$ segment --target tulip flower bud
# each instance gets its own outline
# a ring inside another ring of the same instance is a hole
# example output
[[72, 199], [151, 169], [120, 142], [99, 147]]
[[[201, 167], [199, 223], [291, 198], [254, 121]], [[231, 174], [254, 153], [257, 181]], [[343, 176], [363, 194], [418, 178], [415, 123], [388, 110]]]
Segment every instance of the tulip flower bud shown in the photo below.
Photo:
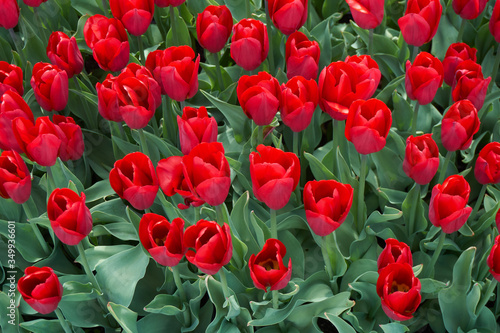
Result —
[[31, 194], [31, 175], [24, 161], [18, 153], [14, 151], [6, 151], [1, 152], [0, 159], [0, 196], [4, 198], [10, 198], [16, 203], [21, 204], [27, 201]]
[[289, 36], [286, 42], [285, 50], [285, 54], [287, 74], [287, 78], [290, 79], [295, 76], [302, 76], [307, 80], [311, 79], [316, 80], [318, 73], [318, 66], [320, 58], [320, 49], [319, 44], [315, 41], [310, 41], [305, 34], [299, 31], [296, 31]]
[[72, 78], [74, 75], [78, 74], [83, 70], [84, 64], [82, 55], [78, 47], [75, 37], [69, 38], [65, 33], [58, 31], [51, 33], [47, 48], [47, 55], [53, 65], [56, 65], [67, 73], [68, 78]]
[[66, 107], [68, 100], [68, 95], [69, 91], [68, 86], [68, 76], [66, 72], [60, 69], [57, 66], [46, 63], [38, 62], [33, 68], [33, 75], [31, 80], [31, 84], [37, 101], [44, 110], [49, 111], [61, 111]]
[[500, 281], [500, 235], [498, 235], [495, 239], [494, 244], [487, 259], [487, 264], [490, 269], [489, 271], [497, 281]]
[[469, 60], [476, 62], [477, 58], [476, 55], [477, 49], [470, 46], [464, 43], [452, 43], [446, 53], [445, 57], [443, 61], [444, 75], [444, 81], [450, 86], [452, 87], [455, 76], [456, 68], [462, 61]]
[[177, 120], [179, 131], [181, 149], [183, 154], [185, 155], [189, 154], [194, 147], [203, 142], [207, 142], [208, 143], [217, 141], [218, 129], [216, 120], [212, 117], [209, 117], [205, 107], [203, 105], [198, 109], [191, 107], [186, 107], [184, 108], [182, 117], [177, 116]]
[[409, 59], [406, 63], [405, 88], [409, 98], [413, 100], [417, 100], [420, 105], [425, 105], [431, 103], [434, 98], [439, 87], [441, 87], [444, 77], [444, 71], [441, 61], [429, 53], [425, 52], [420, 52], [416, 57], [412, 65]]
[[452, 93], [453, 101], [456, 102], [460, 100], [468, 99], [473, 103], [477, 110], [481, 109], [483, 105], [491, 78], [491, 77], [484, 79], [481, 66], [473, 61], [471, 60], [465, 60], [458, 65], [456, 69], [454, 82], [452, 86]]
[[436, 143], [432, 138], [432, 134], [426, 134], [420, 136], [414, 137], [411, 135], [407, 138], [405, 156], [403, 163], [403, 170], [407, 176], [413, 179], [418, 184], [423, 185], [428, 184], [432, 179], [436, 173], [439, 167], [439, 151]]
[[489, 25], [489, 29], [494, 38], [497, 43], [500, 43], [500, 2], [496, 0], [494, 7], [490, 20]]
[[285, 84], [282, 85], [281, 116], [283, 123], [289, 127], [295, 132], [299, 132], [305, 130], [309, 125], [315, 110], [318, 104], [318, 89], [316, 81], [312, 80], [307, 80], [300, 76], [295, 76]]
[[377, 261], [378, 271], [379, 272], [384, 268], [389, 265], [394, 263], [409, 264], [411, 267], [413, 264], [412, 254], [409, 246], [405, 243], [392, 238], [388, 238], [390, 239], [386, 239], [386, 245], [383, 251], [379, 256]]
[[13, 90], [8, 90], [0, 95], [0, 149], [5, 150], [13, 149], [21, 154], [22, 150], [16, 139], [12, 125], [15, 118], [20, 117], [27, 119], [33, 124], [34, 122], [34, 117], [30, 108], [23, 98]]
[[38, 267], [30, 266], [25, 269], [24, 276], [19, 279], [17, 287], [24, 300], [36, 311], [42, 314], [48, 314], [57, 309], [58, 305], [62, 298], [63, 292], [63, 287], [54, 271], [49, 267]]
[[350, 8], [350, 10], [354, 20], [358, 26], [364, 29], [373, 29], [380, 25], [383, 19], [384, 13], [384, 0], [346, 0], [346, 1]]
[[0, 27], [7, 29], [13, 28], [18, 24], [20, 11], [18, 5], [17, 0], [0, 0], [0, 6], [2, 9], [2, 15], [0, 15]]
[[480, 124], [477, 110], [469, 100], [462, 100], [453, 104], [445, 114], [441, 122], [441, 141], [446, 150], [451, 151], [464, 150], [470, 147], [474, 134], [478, 132]]
[[275, 26], [285, 35], [289, 35], [303, 26], [307, 18], [308, 10], [308, 0], [290, 0], [286, 1], [274, 0], [268, 0], [269, 15]]
[[8, 90], [15, 90], [18, 94], [22, 96], [24, 92], [23, 81], [23, 73], [21, 68], [15, 65], [8, 63], [4, 61], [0, 61], [0, 96], [4, 94]]
[[409, 0], [407, 4], [405, 15], [398, 20], [398, 24], [401, 30], [402, 35], [407, 44], [419, 47], [432, 40], [436, 33], [438, 28], [442, 12], [442, 6], [439, 0]]
[[277, 239], [270, 238], [266, 240], [262, 250], [257, 255], [252, 254], [249, 260], [248, 264], [250, 271], [250, 275], [256, 288], [257, 288], [267, 291], [268, 286], [272, 290], [278, 290], [284, 288], [290, 280], [292, 272], [292, 259], [289, 258], [288, 266], [284, 265], [283, 259], [286, 254], [286, 248], [284, 244]]
[[153, 18], [155, 6], [154, 5], [154, 0], [137, 0], [133, 1], [127, 0], [110, 0], [109, 3], [112, 14], [115, 18], [121, 21], [129, 33], [135, 36], [140, 36], [146, 32]]
[[472, 20], [478, 17], [484, 9], [488, 1], [489, 0], [452, 0], [452, 6], [454, 11], [458, 15], [463, 19]]
[[206, 7], [203, 12], [198, 14], [196, 24], [197, 37], [201, 46], [212, 53], [217, 53], [223, 49], [231, 33], [233, 26], [233, 18], [229, 9], [225, 5], [217, 6], [210, 5]]
[[475, 164], [474, 174], [478, 182], [483, 185], [488, 184], [495, 184], [500, 182], [500, 142], [491, 142], [486, 145], [481, 150]]
[[267, 30], [266, 26], [260, 21], [253, 19], [243, 19], [233, 26], [233, 33], [230, 51], [231, 57], [239, 66], [248, 71], [251, 71], [257, 68], [267, 57], [269, 48], [269, 44]]

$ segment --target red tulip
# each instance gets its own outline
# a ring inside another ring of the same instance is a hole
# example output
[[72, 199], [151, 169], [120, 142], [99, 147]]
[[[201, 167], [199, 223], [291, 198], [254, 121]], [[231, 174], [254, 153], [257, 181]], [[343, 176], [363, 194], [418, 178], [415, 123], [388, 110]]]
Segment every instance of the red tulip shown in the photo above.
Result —
[[0, 27], [7, 29], [14, 28], [18, 24], [20, 11], [16, 0], [0, 0], [0, 6], [2, 9], [2, 15], [0, 15]]
[[24, 92], [23, 81], [23, 73], [21, 68], [15, 65], [8, 63], [4, 61], [0, 61], [0, 95], [2, 95], [8, 90], [15, 90], [18, 94], [22, 96]]
[[415, 277], [412, 268], [409, 264], [393, 263], [380, 270], [377, 282], [377, 293], [381, 299], [382, 308], [388, 317], [394, 320], [400, 321], [409, 320], [420, 304], [421, 300], [421, 293], [420, 295], [421, 285], [419, 279]]
[[31, 194], [31, 175], [24, 161], [16, 151], [3, 151], [0, 156], [0, 196], [4, 198], [10, 198], [16, 203], [21, 204], [27, 201]]
[[385, 103], [377, 99], [369, 99], [368, 101], [358, 100], [351, 104], [349, 115], [346, 121], [345, 134], [346, 138], [354, 144], [356, 150], [361, 154], [368, 154], [380, 151], [385, 145], [387, 136], [389, 132], [392, 122], [392, 115], [390, 110]]
[[172, 46], [163, 51], [159, 50], [150, 53], [147, 58], [146, 66], [160, 86], [162, 94], [166, 94], [171, 98], [177, 101], [183, 101], [192, 97], [198, 92], [198, 73], [200, 54], [195, 60], [195, 54], [192, 48], [188, 46]]
[[420, 105], [425, 105], [431, 103], [434, 98], [439, 87], [441, 87], [444, 77], [444, 73], [443, 66], [439, 59], [426, 52], [420, 52], [416, 57], [412, 65], [409, 59], [406, 63], [405, 88], [409, 98], [413, 100], [417, 100]]
[[289, 36], [286, 42], [285, 50], [285, 54], [287, 73], [287, 78], [290, 79], [295, 76], [302, 76], [306, 79], [316, 79], [318, 75], [318, 66], [320, 58], [320, 49], [319, 44], [315, 41], [310, 41], [305, 34], [299, 31], [296, 31]]
[[500, 281], [500, 235], [496, 236], [494, 244], [487, 259], [487, 264], [490, 269], [489, 271], [497, 281]]
[[71, 78], [75, 75], [80, 73], [83, 69], [84, 64], [82, 55], [78, 47], [75, 37], [69, 38], [65, 33], [58, 31], [51, 33], [46, 51], [48, 57], [53, 65], [56, 65], [67, 73], [68, 78]]
[[494, 7], [490, 20], [489, 25], [489, 29], [494, 38], [497, 43], [500, 43], [500, 2], [496, 0]]
[[46, 2], [48, 0], [23, 0], [24, 3], [29, 6], [34, 7], [39, 7], [41, 4], [42, 3]]
[[281, 94], [281, 88], [277, 79], [266, 72], [259, 72], [258, 75], [251, 75], [253, 76], [244, 75], [239, 79], [236, 91], [239, 103], [247, 117], [253, 120], [257, 126], [262, 126], [269, 125], [272, 121], [280, 106]]
[[268, 0], [269, 15], [276, 27], [285, 35], [289, 35], [303, 26], [307, 18], [308, 12], [308, 0]]
[[92, 15], [86, 22], [84, 28], [84, 36], [86, 43], [93, 51], [93, 57], [102, 69], [108, 71], [119, 71], [125, 67], [129, 61], [130, 45], [129, 47], [128, 36], [122, 23], [118, 20], [114, 18], [110, 18], [100, 15]]
[[407, 176], [413, 179], [417, 183], [421, 185], [428, 184], [432, 179], [436, 173], [439, 167], [439, 151], [436, 143], [432, 138], [432, 134], [425, 134], [420, 136], [414, 137], [411, 135], [407, 138], [405, 156], [403, 163], [403, 170]]
[[181, 149], [183, 154], [185, 155], [189, 154], [194, 147], [203, 142], [207, 142], [208, 143], [217, 141], [218, 129], [216, 120], [212, 117], [209, 117], [205, 107], [203, 106], [197, 109], [192, 107], [184, 107], [183, 113], [182, 117], [177, 116], [177, 120], [179, 131]]
[[395, 263], [414, 265], [413, 264], [412, 254], [409, 246], [403, 242], [399, 242], [397, 239], [389, 238], [385, 240], [386, 244], [384, 249], [379, 256], [377, 261], [378, 271], [379, 272], [384, 268], [389, 265]]
[[212, 53], [217, 53], [223, 49], [231, 33], [233, 26], [233, 18], [229, 9], [224, 5], [218, 6], [210, 5], [205, 8], [204, 11], [198, 14], [196, 24], [197, 37], [199, 42], [202, 47]]
[[443, 61], [444, 75], [444, 81], [450, 86], [452, 87], [455, 76], [455, 72], [457, 67], [461, 62], [469, 59], [475, 62], [477, 59], [476, 55], [477, 49], [470, 46], [464, 43], [452, 43], [446, 53], [445, 57]]
[[257, 68], [267, 57], [269, 48], [269, 44], [267, 30], [266, 26], [260, 21], [253, 19], [243, 19], [235, 25], [234, 24], [230, 51], [231, 57], [239, 66], [248, 71], [251, 71]]
[[470, 147], [474, 134], [478, 132], [480, 124], [477, 110], [469, 100], [462, 100], [453, 104], [445, 114], [443, 117], [441, 124], [441, 141], [446, 150], [451, 151], [464, 150]]
[[80, 126], [76, 124], [76, 123], [72, 117], [67, 117], [60, 115], [53, 115], [53, 123], [58, 126], [61, 130], [63, 135], [60, 135], [61, 145], [59, 151], [59, 156], [62, 161], [74, 160], [78, 160], [83, 156], [84, 150], [84, 145], [83, 134]]
[[481, 13], [484, 9], [488, 0], [453, 0], [452, 2], [453, 10], [463, 19], [471, 20], [477, 18]]
[[146, 32], [153, 18], [154, 10], [154, 0], [110, 0], [109, 4], [111, 9], [112, 15], [117, 19], [121, 21], [129, 33], [135, 36], [140, 36]]
[[212, 275], [216, 274], [224, 265], [228, 264], [231, 259], [233, 250], [230, 228], [226, 223], [222, 226], [213, 221], [199, 220], [196, 224], [189, 227], [185, 230], [184, 239], [185, 247], [189, 249], [186, 254], [188, 261], [195, 265], [205, 274]]
[[50, 267], [38, 267], [30, 266], [25, 269], [24, 276], [19, 279], [17, 287], [24, 300], [36, 311], [42, 314], [48, 314], [54, 311], [57, 307], [62, 298], [63, 292], [63, 288], [57, 276]]
[[500, 230], [500, 208], [497, 212], [496, 216], [495, 217], [495, 222], [498, 230]]
[[330, 234], [338, 228], [346, 219], [351, 207], [353, 198], [353, 188], [348, 184], [343, 184], [334, 180], [322, 180], [318, 181], [311, 181], [307, 182], [304, 188], [304, 207], [306, 214], [306, 218], [309, 225], [315, 234], [319, 236], [325, 236]]
[[432, 40], [437, 31], [442, 13], [442, 6], [439, 0], [409, 0], [407, 4], [405, 15], [398, 20], [398, 24], [401, 30], [403, 37], [407, 44], [419, 47]]
[[261, 144], [257, 148], [257, 152], [252, 152], [249, 157], [250, 163], [250, 173], [252, 182], [253, 192], [255, 196], [258, 200], [263, 202], [270, 208], [274, 210], [278, 210], [284, 207], [288, 202], [300, 179], [300, 163], [298, 158], [294, 153], [286, 152], [276, 148], [265, 146]]
[[470, 186], [466, 180], [460, 175], [452, 175], [445, 180], [442, 184], [438, 184], [434, 186], [429, 206], [429, 218], [432, 224], [437, 227], [441, 227], [443, 232], [450, 234], [460, 229], [466, 222], [473, 208], [467, 206], [470, 193]]
[[490, 142], [481, 150], [475, 164], [474, 173], [477, 180], [480, 184], [495, 184], [500, 182], [500, 142]]
[[384, 15], [384, 0], [346, 0], [346, 1], [350, 8], [350, 10], [354, 20], [358, 26], [364, 29], [373, 29], [380, 25], [383, 19]]
[[183, 237], [184, 235], [184, 221], [180, 218], [175, 218], [171, 223], [163, 216], [152, 213], [146, 213], [141, 219], [139, 227], [139, 237], [142, 245], [149, 253], [160, 265], [172, 267], [177, 265], [183, 257], [187, 249], [184, 245]]
[[268, 287], [272, 290], [278, 290], [286, 287], [291, 278], [292, 270], [292, 259], [289, 257], [288, 266], [285, 266], [283, 259], [286, 254], [286, 248], [284, 244], [277, 239], [270, 238], [266, 240], [262, 250], [257, 255], [252, 254], [249, 260], [248, 265], [250, 271], [250, 275], [256, 288], [266, 291]]
[[57, 66], [46, 63], [38, 62], [33, 68], [33, 73], [31, 81], [31, 84], [37, 101], [44, 110], [49, 111], [61, 111], [66, 107], [68, 100], [68, 76], [66, 72], [60, 69]]
[[471, 60], [465, 60], [458, 65], [456, 69], [454, 82], [452, 86], [452, 93], [453, 101], [455, 102], [466, 99], [470, 100], [479, 111], [482, 108], [491, 78], [484, 79], [481, 66], [473, 61]]
[[48, 200], [47, 209], [47, 214], [54, 232], [60, 241], [68, 245], [76, 245], [89, 234], [93, 226], [91, 213], [89, 209], [85, 204], [86, 195], [82, 192], [80, 196], [72, 190], [68, 188], [56, 188], [51, 194]]
[[0, 149], [5, 150], [11, 149], [20, 153], [22, 150], [17, 141], [12, 128], [12, 123], [15, 118], [20, 117], [27, 119], [32, 123], [34, 123], [34, 117], [32, 111], [22, 97], [13, 90], [8, 90], [0, 95]]
[[117, 78], [110, 74], [108, 74], [105, 80], [101, 84], [99, 81], [96, 85], [96, 88], [98, 100], [98, 110], [100, 114], [104, 119], [112, 121], [119, 122], [123, 121], [123, 118], [120, 112], [119, 104], [119, 100], [117, 90], [114, 89], [116, 82]]
[[153, 203], [156, 197], [158, 189], [158, 179], [153, 165], [148, 156], [140, 152], [135, 152], [127, 155], [122, 159], [115, 162], [114, 167], [110, 172], [109, 179], [111, 186], [120, 198], [127, 200], [135, 209], [142, 210], [149, 208]]
[[154, 0], [156, 5], [159, 7], [166, 7], [170, 6], [175, 7], [182, 5], [186, 0]]
[[307, 80], [300, 76], [295, 76], [285, 84], [282, 85], [282, 95], [281, 116], [283, 123], [289, 127], [295, 132], [299, 132], [305, 130], [309, 125], [317, 105], [318, 105], [318, 89], [316, 81], [312, 80]]

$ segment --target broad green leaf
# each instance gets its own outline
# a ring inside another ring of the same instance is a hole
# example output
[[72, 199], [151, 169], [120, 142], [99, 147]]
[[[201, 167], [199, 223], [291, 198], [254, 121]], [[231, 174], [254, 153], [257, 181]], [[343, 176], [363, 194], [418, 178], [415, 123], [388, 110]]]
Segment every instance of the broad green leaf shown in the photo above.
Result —
[[117, 321], [122, 328], [125, 333], [138, 333], [137, 324], [137, 319], [138, 315], [134, 312], [127, 308], [119, 304], [116, 304], [110, 301], [107, 306], [107, 307], [111, 314]]

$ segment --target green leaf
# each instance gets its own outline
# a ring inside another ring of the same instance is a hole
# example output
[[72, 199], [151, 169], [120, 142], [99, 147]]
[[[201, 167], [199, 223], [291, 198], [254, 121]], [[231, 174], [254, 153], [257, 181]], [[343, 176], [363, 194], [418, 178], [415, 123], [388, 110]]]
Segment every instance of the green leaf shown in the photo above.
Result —
[[410, 331], [408, 327], [400, 323], [395, 322], [393, 323], [381, 325], [380, 326], [384, 332], [385, 333], [402, 333]]
[[94, 299], [98, 297], [98, 293], [97, 291], [90, 282], [84, 283], [79, 282], [75, 281], [68, 281], [63, 284], [64, 292], [63, 297], [65, 301], [78, 301], [76, 302]]
[[[35, 262], [45, 257], [44, 252], [29, 223], [25, 223], [15, 222], [15, 242], [16, 250], [26, 261], [31, 262]], [[9, 239], [8, 222], [0, 219], [0, 234]]]
[[116, 194], [116, 193], [112, 188], [108, 179], [104, 179], [95, 183], [90, 187], [85, 190], [86, 199], [86, 203], [90, 203], [98, 200], [103, 199], [108, 196]]
[[306, 152], [305, 151], [304, 156], [309, 162], [310, 167], [313, 174], [316, 180], [333, 179], [337, 180], [336, 178], [330, 170], [314, 156]]
[[[373, 49], [374, 53], [379, 53], [390, 54], [396, 56], [398, 55], [399, 49], [394, 41], [393, 41], [388, 37], [383, 35], [375, 34], [373, 36]], [[368, 45], [369, 38], [369, 34], [368, 30], [359, 27], [351, 20], [351, 26], [357, 33], [361, 38], [366, 45]]]
[[145, 306], [145, 311], [153, 313], [156, 313], [165, 315], [170, 316], [176, 315], [186, 310], [185, 306], [180, 300], [178, 296], [162, 294], [155, 297], [150, 303]]
[[[7, 333], [18, 333], [17, 327], [19, 323], [20, 313], [19, 315], [19, 310], [16, 303], [11, 303], [11, 299], [15, 299], [10, 297], [6, 292], [0, 291], [0, 325], [2, 332]], [[3, 285], [8, 286], [8, 284], [6, 283]]]
[[138, 333], [137, 324], [137, 320], [138, 314], [123, 306], [119, 304], [116, 304], [112, 302], [109, 302], [107, 307], [111, 314], [117, 321], [126, 333]]
[[406, 75], [402, 75], [397, 77], [387, 84], [383, 90], [378, 93], [375, 98], [376, 98], [382, 101], [387, 104], [397, 87], [404, 81]]
[[96, 237], [106, 235], [111, 235], [117, 238], [125, 241], [132, 240], [138, 241], [139, 239], [138, 235], [133, 225], [127, 222], [118, 222], [114, 223], [111, 223], [103, 225], [94, 225], [93, 230], [92, 228], [91, 236]]
[[64, 333], [64, 331], [60, 324], [59, 320], [51, 320], [39, 319], [31, 321], [20, 323], [19, 326], [31, 332], [36, 333], [44, 333], [48, 332], [55, 333]]
[[[176, 33], [177, 45], [186, 45], [191, 46], [191, 39], [187, 25], [183, 18], [179, 15], [178, 11], [178, 7], [173, 7], [174, 15], [175, 15], [174, 22]], [[175, 45], [173, 38], [173, 31], [174, 30], [170, 29], [167, 35], [167, 39], [166, 43], [170, 46]], [[172, 19], [170, 16], [170, 21], [172, 25]]]

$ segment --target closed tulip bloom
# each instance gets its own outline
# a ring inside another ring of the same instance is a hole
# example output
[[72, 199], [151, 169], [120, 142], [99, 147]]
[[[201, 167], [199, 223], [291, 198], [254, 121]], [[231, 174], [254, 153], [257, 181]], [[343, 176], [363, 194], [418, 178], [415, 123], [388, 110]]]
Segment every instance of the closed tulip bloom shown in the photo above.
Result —
[[348, 117], [346, 121], [345, 134], [346, 138], [354, 144], [356, 150], [361, 154], [368, 154], [380, 151], [385, 145], [387, 136], [389, 132], [392, 122], [392, 113], [385, 103], [377, 99], [370, 99], [367, 101], [357, 100], [351, 105]]
[[48, 0], [23, 0], [24, 3], [29, 6], [34, 7], [39, 7], [41, 4], [42, 3], [46, 2]]
[[8, 90], [0, 95], [0, 149], [5, 150], [13, 149], [21, 154], [22, 150], [17, 141], [12, 128], [12, 123], [15, 118], [20, 117], [27, 119], [32, 123], [34, 123], [34, 117], [30, 108], [21, 96], [17, 94], [14, 90]]
[[257, 126], [262, 126], [269, 125], [272, 121], [280, 106], [281, 96], [281, 88], [277, 79], [266, 72], [259, 72], [258, 75], [251, 75], [253, 76], [243, 75], [239, 80], [236, 90], [239, 103], [247, 117], [253, 120]]
[[56, 31], [56, 32], [51, 33], [46, 51], [48, 57], [53, 65], [56, 65], [67, 73], [68, 78], [71, 78], [75, 75], [79, 74], [83, 69], [84, 64], [82, 55], [78, 47], [75, 37], [69, 38], [64, 32]]
[[478, 17], [484, 9], [488, 1], [489, 0], [453, 0], [452, 3], [453, 10], [463, 19], [472, 20]]
[[135, 209], [142, 210], [149, 208], [153, 203], [156, 197], [159, 185], [154, 167], [148, 156], [140, 152], [135, 152], [126, 155], [124, 158], [115, 162], [114, 167], [110, 172], [109, 179], [111, 186], [120, 198], [128, 201]]
[[80, 196], [72, 190], [68, 188], [58, 188], [53, 191], [49, 197], [47, 207], [47, 214], [54, 232], [60, 241], [68, 245], [76, 245], [89, 234], [93, 227], [92, 217], [89, 209], [85, 204], [85, 194], [82, 192]]
[[59, 156], [62, 161], [74, 160], [78, 160], [83, 156], [84, 150], [84, 143], [82, 130], [80, 126], [76, 124], [76, 123], [72, 117], [67, 117], [60, 115], [53, 115], [53, 123], [60, 128], [63, 135], [60, 135], [61, 143], [59, 151]]
[[189, 227], [185, 230], [184, 237], [184, 241], [185, 247], [189, 249], [186, 254], [188, 261], [195, 265], [205, 274], [212, 275], [216, 274], [224, 265], [228, 264], [231, 259], [233, 250], [231, 234], [229, 227], [226, 223], [222, 226], [213, 221], [199, 220], [196, 224]]
[[364, 94], [371, 97], [375, 91], [379, 84], [381, 79], [381, 73], [379, 67], [377, 63], [371, 56], [367, 55], [355, 55], [351, 56], [346, 56], [345, 62], [353, 67], [358, 77], [358, 82], [361, 82], [374, 81], [375, 88], [371, 91], [364, 92], [366, 93]]
[[66, 72], [58, 67], [47, 63], [38, 62], [33, 68], [33, 73], [31, 81], [31, 84], [37, 101], [44, 110], [49, 111], [61, 111], [66, 107], [68, 100], [68, 76]]
[[384, 268], [389, 265], [395, 263], [405, 264], [406, 263], [412, 266], [413, 264], [412, 254], [409, 246], [405, 243], [389, 237], [386, 241], [386, 245], [384, 249], [379, 256], [377, 261], [378, 271], [379, 272]]
[[306, 218], [309, 225], [315, 234], [319, 236], [325, 236], [330, 234], [338, 228], [346, 219], [351, 207], [353, 198], [353, 188], [348, 184], [343, 184], [334, 180], [322, 180], [318, 181], [311, 181], [307, 182], [304, 188], [304, 207], [306, 214]]
[[417, 183], [421, 185], [428, 184], [432, 179], [436, 173], [439, 167], [439, 151], [436, 143], [432, 138], [432, 134], [425, 134], [420, 136], [414, 137], [411, 135], [407, 138], [406, 143], [405, 157], [403, 163], [403, 170], [407, 176], [413, 179]]
[[364, 29], [373, 29], [380, 25], [383, 19], [384, 15], [384, 0], [346, 0], [346, 1], [350, 8], [350, 10], [354, 20], [358, 26]]
[[494, 38], [497, 43], [500, 43], [500, 2], [496, 0], [490, 20], [489, 25], [489, 29]]
[[287, 38], [285, 48], [286, 70], [287, 78], [290, 79], [295, 76], [302, 76], [307, 80], [311, 79], [316, 80], [318, 73], [318, 66], [320, 58], [320, 48], [318, 42], [309, 40], [306, 35], [299, 31], [296, 31]]
[[204, 11], [198, 14], [196, 24], [197, 37], [199, 42], [202, 47], [212, 53], [217, 53], [223, 49], [231, 33], [233, 26], [233, 18], [229, 9], [224, 5], [218, 6], [210, 5], [205, 8]]
[[163, 7], [162, 8], [170, 6], [175, 7], [182, 5], [186, 0], [154, 0], [156, 5], [159, 7]]
[[110, 74], [108, 74], [105, 80], [101, 84], [99, 81], [96, 85], [96, 88], [98, 100], [98, 110], [101, 116], [105, 119], [111, 121], [119, 122], [123, 121], [122, 113], [120, 113], [118, 93], [115, 87], [117, 78]]
[[251, 277], [255, 287], [263, 290], [267, 292], [267, 287], [271, 290], [279, 290], [286, 287], [291, 278], [292, 270], [292, 260], [290, 257], [286, 267], [283, 261], [286, 251], [285, 245], [277, 239], [269, 238], [271, 239], [267, 239], [261, 251], [257, 254], [252, 254], [248, 263]]
[[300, 76], [295, 76], [285, 84], [282, 85], [282, 94], [281, 117], [283, 122], [295, 132], [299, 132], [305, 130], [309, 125], [317, 105], [318, 105], [318, 90], [316, 81], [312, 80], [307, 80]]
[[457, 67], [462, 61], [469, 60], [476, 62], [477, 59], [476, 54], [478, 49], [471, 47], [465, 43], [452, 43], [446, 53], [445, 57], [443, 61], [444, 75], [444, 81], [450, 86], [452, 87], [455, 76], [455, 72]]
[[269, 15], [276, 27], [285, 35], [289, 35], [303, 26], [307, 18], [308, 12], [308, 0], [268, 0]]
[[488, 267], [490, 268], [489, 271], [497, 281], [500, 281], [500, 235], [496, 236], [496, 237], [487, 260]]
[[17, 288], [25, 301], [37, 312], [43, 314], [48, 314], [57, 309], [58, 305], [62, 298], [63, 292], [63, 287], [54, 271], [49, 267], [38, 267], [30, 266], [25, 269], [24, 276], [19, 279], [17, 286]]
[[18, 94], [22, 96], [24, 92], [23, 81], [23, 73], [21, 68], [15, 65], [8, 63], [4, 61], [0, 61], [0, 95], [2, 95], [8, 90], [15, 90]]
[[436, 33], [438, 28], [442, 12], [442, 6], [439, 0], [409, 0], [406, 9], [405, 15], [397, 21], [404, 39], [409, 45], [418, 46], [418, 47], [432, 40]]
[[443, 232], [449, 234], [458, 230], [464, 225], [472, 211], [472, 208], [467, 206], [470, 193], [470, 186], [463, 176], [457, 175], [452, 175], [445, 180], [442, 184], [438, 184], [434, 186], [429, 206], [429, 218], [432, 224], [437, 227], [441, 227]]
[[491, 78], [491, 77], [484, 79], [481, 66], [473, 61], [471, 60], [466, 60], [459, 64], [456, 69], [454, 82], [452, 86], [452, 93], [453, 101], [455, 102], [466, 99], [470, 100], [479, 111], [482, 108]]
[[31, 192], [31, 175], [24, 161], [18, 153], [12, 150], [8, 151], [6, 150], [1, 153], [0, 158], [0, 196], [4, 198], [10, 198], [16, 203], [21, 204], [25, 202], [29, 199]]
[[17, 0], [0, 0], [0, 6], [2, 9], [2, 15], [0, 15], [0, 27], [7, 29], [13, 28], [18, 24], [20, 11], [18, 5]]
[[439, 87], [441, 87], [444, 77], [444, 70], [441, 61], [429, 53], [425, 52], [420, 52], [416, 57], [412, 65], [409, 59], [406, 63], [405, 88], [409, 98], [413, 100], [417, 100], [420, 105], [425, 105], [431, 103], [434, 98]]
[[495, 222], [498, 230], [500, 230], [500, 209], [499, 209], [496, 214], [495, 217]]
[[269, 44], [267, 30], [266, 26], [260, 21], [253, 19], [243, 19], [233, 26], [233, 33], [230, 50], [231, 58], [235, 61], [237, 65], [248, 71], [251, 71], [259, 67], [262, 62], [266, 59], [269, 49]]
[[160, 86], [162, 94], [167, 95], [171, 98], [177, 101], [183, 101], [192, 97], [198, 92], [198, 73], [200, 54], [195, 58], [195, 53], [191, 47], [185, 45], [180, 47], [174, 46], [170, 47], [165, 50], [158, 50], [149, 54], [146, 62], [146, 66]]
[[216, 120], [212, 117], [209, 117], [205, 107], [203, 106], [197, 109], [192, 107], [184, 107], [183, 113], [182, 117], [177, 116], [177, 120], [179, 131], [180, 142], [182, 153], [185, 155], [189, 154], [194, 147], [203, 142], [207, 142], [208, 143], [217, 141], [218, 129]]
[[258, 200], [263, 202], [270, 208], [274, 210], [278, 210], [284, 207], [288, 202], [292, 193], [298, 184], [300, 177], [300, 163], [298, 158], [294, 153], [288, 152], [284, 152], [279, 149], [260, 144], [257, 148], [257, 152], [252, 152], [249, 157], [250, 163], [250, 170], [253, 192], [255, 196]]
[[477, 110], [469, 100], [462, 100], [453, 104], [445, 114], [441, 122], [441, 141], [446, 150], [450, 151], [463, 150], [467, 149], [470, 147], [474, 134], [478, 132], [480, 126], [480, 122]]
[[500, 182], [500, 142], [491, 142], [486, 145], [481, 150], [475, 164], [474, 172], [476, 180], [481, 184], [495, 184]]
[[376, 287], [377, 293], [381, 299], [382, 308], [388, 317], [394, 320], [403, 321], [411, 319], [421, 302], [421, 283], [414, 275], [412, 267], [406, 263], [392, 263], [379, 271], [379, 276]]
[[171, 223], [164, 217], [160, 215], [152, 213], [147, 213], [141, 218], [139, 226], [139, 236], [141, 243], [153, 258], [157, 262], [161, 265], [171, 267], [176, 266], [183, 257], [187, 249], [184, 245], [183, 236], [184, 238], [184, 220], [180, 218], [175, 218]]
[[140, 36], [146, 32], [153, 18], [154, 10], [154, 0], [110, 0], [109, 4], [111, 9], [112, 15], [117, 19], [121, 21], [129, 33], [135, 36]]

